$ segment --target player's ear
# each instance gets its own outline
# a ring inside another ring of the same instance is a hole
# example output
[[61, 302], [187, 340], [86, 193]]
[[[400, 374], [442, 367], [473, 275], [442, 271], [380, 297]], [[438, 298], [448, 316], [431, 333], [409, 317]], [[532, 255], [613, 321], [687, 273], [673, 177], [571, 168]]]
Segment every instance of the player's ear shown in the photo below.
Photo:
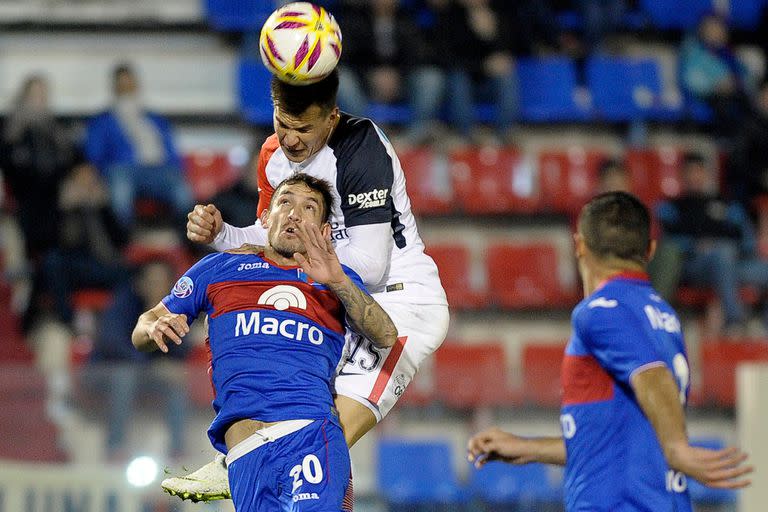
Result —
[[326, 222], [322, 225], [321, 229], [321, 233], [324, 239], [330, 239], [331, 235], [331, 228], [330, 223]]
[[266, 208], [262, 213], [259, 219], [263, 228], [265, 228], [265, 229], [269, 227], [269, 223], [268, 221], [270, 208]]
[[574, 248], [574, 254], [577, 259], [583, 257], [584, 253], [585, 246], [583, 238], [580, 233], [577, 232], [573, 234]]
[[649, 262], [652, 260], [656, 252], [657, 248], [657, 241], [653, 238], [650, 242], [646, 261]]

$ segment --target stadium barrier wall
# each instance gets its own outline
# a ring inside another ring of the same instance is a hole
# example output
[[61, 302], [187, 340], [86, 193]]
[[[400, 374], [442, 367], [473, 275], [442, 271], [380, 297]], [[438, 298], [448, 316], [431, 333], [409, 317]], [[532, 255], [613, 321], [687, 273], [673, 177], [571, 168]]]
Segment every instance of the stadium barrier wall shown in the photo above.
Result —
[[763, 512], [767, 511], [768, 495], [768, 364], [762, 363], [749, 363], [740, 365], [737, 369], [737, 414], [740, 446], [749, 454], [749, 463], [755, 467], [755, 472], [751, 475], [752, 485], [739, 493], [739, 512]]

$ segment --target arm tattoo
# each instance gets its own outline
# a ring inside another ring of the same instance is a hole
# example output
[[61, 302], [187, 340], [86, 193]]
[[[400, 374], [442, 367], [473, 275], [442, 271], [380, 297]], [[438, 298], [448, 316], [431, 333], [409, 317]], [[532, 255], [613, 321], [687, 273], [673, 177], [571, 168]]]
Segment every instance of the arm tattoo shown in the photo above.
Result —
[[351, 280], [347, 279], [341, 283], [329, 286], [345, 306], [348, 318], [355, 331], [372, 341], [376, 347], [385, 348], [394, 345], [397, 339], [397, 329], [389, 316], [373, 298], [359, 288]]

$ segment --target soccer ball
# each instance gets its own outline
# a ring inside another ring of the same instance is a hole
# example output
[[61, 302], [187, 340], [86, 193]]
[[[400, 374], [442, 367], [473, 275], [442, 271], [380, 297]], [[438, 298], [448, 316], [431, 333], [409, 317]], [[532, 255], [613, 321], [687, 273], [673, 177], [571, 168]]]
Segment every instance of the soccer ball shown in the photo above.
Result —
[[293, 2], [285, 5], [274, 11], [263, 25], [260, 36], [260, 52], [263, 63], [278, 79], [293, 85], [307, 85], [319, 81], [330, 74], [337, 64], [342, 50], [342, 38], [340, 28], [332, 15], [325, 9], [307, 2]]

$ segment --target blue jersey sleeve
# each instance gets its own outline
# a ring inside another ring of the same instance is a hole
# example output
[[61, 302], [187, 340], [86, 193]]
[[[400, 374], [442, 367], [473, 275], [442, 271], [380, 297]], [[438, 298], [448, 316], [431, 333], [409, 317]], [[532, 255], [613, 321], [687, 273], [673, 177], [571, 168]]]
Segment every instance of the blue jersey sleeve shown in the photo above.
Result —
[[663, 363], [663, 359], [657, 352], [652, 336], [640, 315], [634, 314], [630, 307], [613, 300], [599, 299], [591, 302], [577, 320], [576, 327], [586, 347], [604, 369], [620, 382], [628, 384], [633, 371], [652, 363]]
[[176, 283], [171, 292], [161, 301], [171, 313], [187, 315], [188, 324], [191, 324], [201, 311], [208, 310], [208, 301], [206, 291], [212, 277], [220, 252], [205, 257], [192, 266]]
[[361, 278], [355, 271], [348, 267], [342, 264], [342, 268], [346, 274], [356, 286], [366, 293], [369, 293], [366, 288]]

